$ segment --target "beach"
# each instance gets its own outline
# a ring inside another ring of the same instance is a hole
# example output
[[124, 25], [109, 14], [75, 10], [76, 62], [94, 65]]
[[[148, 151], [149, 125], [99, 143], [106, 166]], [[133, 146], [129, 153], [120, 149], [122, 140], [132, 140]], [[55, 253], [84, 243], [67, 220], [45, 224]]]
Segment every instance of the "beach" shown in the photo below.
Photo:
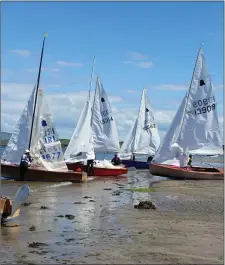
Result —
[[[21, 213], [16, 227], [1, 227], [0, 248], [1, 264], [13, 262], [28, 264], [40, 264], [44, 263], [55, 264], [87, 263], [110, 264], [134, 264], [138, 263], [149, 264], [223, 264], [223, 202], [223, 181], [186, 181], [164, 180], [150, 176], [148, 171], [137, 171], [128, 175], [128, 179], [115, 180], [101, 180], [93, 179], [84, 184], [60, 183], [28, 183], [32, 191], [31, 195], [28, 199], [29, 205], [21, 207]], [[17, 188], [23, 183], [10, 181], [0, 181], [7, 195], [13, 195]], [[135, 209], [134, 205], [142, 200], [150, 200], [156, 205], [156, 209]], [[150, 193], [131, 191], [128, 188], [150, 187], [155, 188]]]

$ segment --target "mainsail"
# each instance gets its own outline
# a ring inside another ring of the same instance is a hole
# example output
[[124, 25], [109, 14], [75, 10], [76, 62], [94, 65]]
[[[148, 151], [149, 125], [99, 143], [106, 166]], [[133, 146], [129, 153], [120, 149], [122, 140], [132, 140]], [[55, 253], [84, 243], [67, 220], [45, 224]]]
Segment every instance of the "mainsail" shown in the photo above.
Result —
[[138, 115], [133, 126], [131, 128], [126, 139], [123, 144], [121, 148], [121, 156], [125, 155], [129, 155], [133, 153], [137, 154], [150, 155], [154, 155], [160, 144], [160, 138], [157, 126], [154, 117], [152, 109], [147, 95], [146, 89], [143, 89], [139, 110]]
[[48, 105], [47, 100], [44, 94], [44, 90], [39, 88], [37, 98], [36, 108], [33, 126], [33, 131], [32, 135], [30, 148], [31, 154], [34, 159], [33, 165], [45, 168], [48, 170], [63, 171], [67, 171], [68, 169], [64, 160], [63, 153], [60, 140], [56, 129], [54, 123], [52, 114]]
[[92, 138], [91, 119], [92, 115], [90, 98], [89, 96], [85, 104], [80, 117], [77, 124], [68, 146], [64, 154], [64, 159], [65, 157], [66, 162], [77, 162], [86, 160], [90, 159], [94, 159], [95, 156], [92, 143]]
[[[32, 132], [30, 148], [31, 155], [34, 160], [31, 167], [40, 167], [49, 170], [57, 170], [62, 171], [68, 170], [65, 162], [64, 161], [62, 149], [60, 141], [55, 127], [53, 121], [52, 113], [50, 111], [45, 97], [44, 96], [43, 89], [38, 88], [38, 91]], [[10, 164], [20, 164], [21, 157], [24, 152], [28, 147], [30, 136], [32, 123], [32, 119], [34, 108], [34, 101], [37, 88], [35, 86], [29, 99], [27, 104], [22, 113], [6, 148], [1, 158], [1, 162], [6, 162]]]
[[36, 90], [36, 85], [33, 90], [23, 111], [22, 112], [8, 143], [3, 153], [1, 158], [1, 162], [7, 162], [11, 164], [20, 164], [21, 157], [25, 150], [28, 146], [31, 130], [32, 118], [34, 107], [35, 96]]
[[173, 146], [178, 146], [183, 151], [191, 154], [210, 155], [223, 154], [222, 146], [222, 142], [218, 120], [216, 99], [213, 91], [213, 87], [209, 73], [207, 69], [206, 63], [201, 47], [200, 49], [197, 58], [190, 87], [188, 92], [185, 96], [179, 109], [178, 110], [166, 135], [163, 142], [156, 153], [154, 160], [155, 163], [170, 164], [174, 164], [179, 165], [179, 160], [174, 159]]
[[92, 114], [92, 126], [93, 144], [95, 152], [118, 152], [120, 147], [119, 146], [119, 141], [117, 129], [116, 125], [115, 120], [112, 113], [111, 106], [106, 93], [103, 87], [99, 78], [97, 78], [96, 87], [93, 105]]
[[33, 90], [26, 107], [23, 111], [14, 131], [6, 148], [1, 159], [4, 163], [6, 162], [10, 164], [20, 164], [21, 157], [25, 149], [29, 148], [31, 152], [31, 155], [34, 160], [31, 166], [34, 167], [40, 167], [48, 170], [67, 171], [68, 169], [64, 160], [61, 144], [54, 124], [52, 114], [49, 109], [47, 101], [44, 95], [43, 90], [39, 88], [41, 69], [46, 33], [43, 42], [40, 63], [38, 75], [37, 84]]

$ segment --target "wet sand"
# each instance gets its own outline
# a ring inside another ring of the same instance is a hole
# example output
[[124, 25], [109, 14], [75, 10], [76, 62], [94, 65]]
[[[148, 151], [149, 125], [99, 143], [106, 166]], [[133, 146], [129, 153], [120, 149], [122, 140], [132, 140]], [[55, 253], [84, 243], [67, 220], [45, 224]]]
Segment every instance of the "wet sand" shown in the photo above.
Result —
[[[134, 264], [138, 263], [149, 264], [223, 264], [223, 181], [176, 181], [168, 180], [153, 184], [155, 192], [148, 193], [127, 191], [126, 188], [133, 187], [149, 187], [149, 183], [154, 179], [150, 177], [148, 172], [141, 171], [129, 176], [127, 180], [94, 180], [84, 184], [73, 184], [69, 183], [59, 184], [28, 183], [33, 191], [28, 200], [31, 204], [22, 208], [18, 227], [2, 227], [0, 237], [0, 248], [1, 264], [13, 262], [28, 264], [39, 264], [43, 263], [56, 264], [87, 263], [106, 264]], [[134, 209], [133, 205], [143, 199], [154, 201], [157, 210], [146, 210]], [[14, 194], [17, 188], [22, 183], [16, 182], [2, 182], [2, 186], [9, 196]], [[37, 242], [48, 244], [37, 247], [28, 243]], [[31, 226], [35, 227], [35, 231], [30, 231]], [[66, 218], [66, 214], [74, 215]], [[47, 209], [40, 208], [46, 205]]]

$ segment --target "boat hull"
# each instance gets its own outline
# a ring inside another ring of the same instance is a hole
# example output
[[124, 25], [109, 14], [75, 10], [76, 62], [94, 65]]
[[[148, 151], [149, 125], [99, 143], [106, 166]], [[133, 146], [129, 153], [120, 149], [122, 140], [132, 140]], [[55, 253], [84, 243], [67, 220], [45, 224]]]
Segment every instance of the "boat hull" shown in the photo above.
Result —
[[[25, 177], [25, 181], [56, 182], [70, 181], [73, 182], [83, 182], [87, 180], [87, 174], [84, 172], [75, 172], [71, 170], [67, 171], [69, 172], [50, 171], [37, 168], [28, 168], [28, 173], [26, 179]], [[1, 175], [9, 179], [12, 179], [19, 180], [20, 173], [20, 169], [19, 165], [15, 165], [1, 164]]]
[[149, 163], [144, 161], [140, 161], [128, 160], [122, 160], [122, 164], [124, 164], [126, 168], [131, 167], [135, 167], [137, 169], [149, 169]]
[[5, 223], [12, 222], [19, 216], [20, 212], [20, 207], [17, 209], [13, 216], [9, 216], [11, 215], [12, 208], [12, 204], [13, 202], [10, 198], [4, 197], [6, 198], [2, 197], [0, 199], [0, 217], [1, 225], [4, 225]]
[[[114, 168], [116, 169], [108, 168], [103, 168], [93, 167], [93, 173], [91, 174], [87, 174], [89, 175], [101, 177], [110, 177], [123, 175], [127, 174], [128, 170], [127, 168]], [[77, 171], [79, 169], [83, 171], [87, 172], [87, 166], [83, 165], [84, 164], [77, 162], [79, 163], [66, 163], [69, 170]]]
[[218, 169], [202, 167], [190, 167], [182, 168], [174, 166], [161, 164], [157, 164], [151, 163], [149, 167], [150, 173], [153, 175], [167, 177], [178, 179], [182, 179], [209, 180], [223, 180], [224, 178], [224, 170], [222, 169]]

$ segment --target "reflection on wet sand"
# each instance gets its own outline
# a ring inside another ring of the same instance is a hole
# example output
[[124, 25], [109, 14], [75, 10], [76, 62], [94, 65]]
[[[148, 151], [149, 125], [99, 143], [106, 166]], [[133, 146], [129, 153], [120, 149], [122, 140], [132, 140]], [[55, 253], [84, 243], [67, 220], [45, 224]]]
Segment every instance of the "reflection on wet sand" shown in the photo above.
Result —
[[[129, 173], [127, 179], [94, 179], [91, 181], [83, 184], [61, 183], [43, 183], [31, 182], [27, 183], [30, 187], [32, 191], [31, 196], [27, 199], [31, 204], [27, 206], [23, 206], [18, 220], [19, 227], [8, 228], [2, 227], [0, 233], [0, 249], [1, 263], [19, 262], [24, 263], [46, 263], [53, 264], [66, 262], [69, 264], [73, 260], [81, 263], [82, 261], [98, 263], [98, 256], [100, 252], [93, 250], [102, 247], [106, 252], [108, 244], [114, 244], [115, 250], [122, 241], [125, 244], [134, 244], [132, 237], [135, 233], [135, 227], [128, 229], [129, 225], [119, 221], [116, 213], [121, 210], [125, 214], [131, 212], [137, 211], [135, 218], [141, 218], [142, 213], [133, 209], [133, 205], [142, 200], [157, 200], [157, 210], [164, 209], [168, 210], [170, 206], [170, 201], [176, 201], [175, 197], [170, 194], [163, 194], [159, 192], [143, 192], [129, 191], [128, 188], [149, 188], [152, 182], [159, 180], [161, 178], [151, 176], [148, 171], [134, 171]], [[25, 183], [20, 182], [8, 181], [1, 182], [5, 195], [12, 196], [18, 188], [18, 187]], [[38, 242], [48, 244], [34, 248], [35, 245], [28, 245], [33, 242]], [[104, 253], [101, 259], [106, 263], [107, 259]], [[120, 254], [115, 252], [118, 262]], [[36, 228], [32, 231], [29, 230], [32, 225]], [[41, 206], [46, 206], [46, 209], [41, 209]], [[110, 263], [115, 261], [117, 260], [111, 259]], [[176, 198], [180, 198], [178, 193]], [[67, 218], [66, 215], [72, 215]]]

